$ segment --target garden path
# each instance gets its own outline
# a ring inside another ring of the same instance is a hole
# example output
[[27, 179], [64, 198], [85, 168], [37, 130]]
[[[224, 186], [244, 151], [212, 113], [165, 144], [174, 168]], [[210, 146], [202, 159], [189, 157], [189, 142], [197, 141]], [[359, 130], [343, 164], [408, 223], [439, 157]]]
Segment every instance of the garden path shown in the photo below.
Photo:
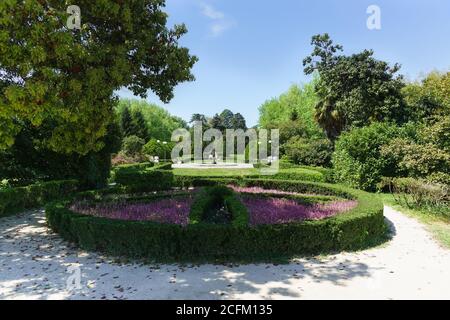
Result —
[[[64, 242], [46, 228], [43, 210], [27, 212], [14, 217], [0, 219], [0, 299], [235, 299], [428, 299], [450, 299], [450, 250], [440, 247], [420, 223], [386, 206], [384, 215], [391, 223], [395, 234], [390, 242], [380, 247], [359, 252], [345, 253], [323, 257], [297, 259], [286, 265], [261, 264], [255, 265], [206, 265], [196, 266], [121, 264], [96, 254], [83, 252]], [[79, 266], [81, 273], [81, 290], [68, 291], [65, 283], [71, 274], [67, 272], [69, 266]]]

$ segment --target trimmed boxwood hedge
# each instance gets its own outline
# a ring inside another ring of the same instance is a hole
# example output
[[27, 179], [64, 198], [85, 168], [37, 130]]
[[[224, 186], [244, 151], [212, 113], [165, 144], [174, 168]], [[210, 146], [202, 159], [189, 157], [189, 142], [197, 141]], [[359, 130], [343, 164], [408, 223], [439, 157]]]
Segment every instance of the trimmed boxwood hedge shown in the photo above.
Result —
[[219, 186], [207, 187], [198, 192], [191, 207], [190, 214], [190, 225], [201, 223], [206, 212], [212, 209], [215, 204], [219, 202], [223, 202], [227, 209], [231, 214], [231, 224], [234, 226], [247, 226], [249, 221], [249, 214], [245, 206], [238, 198], [236, 193], [232, 190], [220, 184]]
[[[383, 205], [375, 195], [341, 186], [321, 183], [271, 180], [243, 179], [236, 181], [232, 179], [198, 179], [191, 181], [195, 185], [215, 185], [233, 182], [243, 186], [260, 186], [266, 188], [333, 195], [359, 200], [357, 207], [348, 212], [323, 220], [274, 225], [263, 225], [252, 227], [243, 222], [227, 225], [200, 223], [190, 224], [186, 227], [175, 225], [150, 222], [124, 221], [81, 215], [67, 209], [68, 202], [57, 202], [47, 205], [46, 212], [49, 226], [64, 238], [80, 245], [83, 249], [100, 251], [116, 256], [124, 256], [161, 262], [184, 261], [266, 261], [299, 255], [314, 254], [359, 249], [379, 243], [386, 238], [387, 230], [383, 215]], [[231, 205], [243, 205], [238, 201]]]
[[46, 202], [70, 196], [77, 190], [78, 184], [77, 180], [69, 180], [65, 181], [55, 181], [39, 183], [24, 187], [20, 187], [0, 190], [0, 217], [8, 216], [24, 210], [34, 208], [45, 204]]

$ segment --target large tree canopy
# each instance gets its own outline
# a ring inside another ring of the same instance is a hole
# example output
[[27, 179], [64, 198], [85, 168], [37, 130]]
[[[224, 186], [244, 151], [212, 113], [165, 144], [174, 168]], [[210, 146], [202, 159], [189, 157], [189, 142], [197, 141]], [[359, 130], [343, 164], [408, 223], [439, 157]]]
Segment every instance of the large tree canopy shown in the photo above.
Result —
[[[267, 101], [259, 107], [259, 126], [269, 129], [273, 128], [288, 129], [289, 126], [293, 130], [300, 130], [307, 131], [301, 134], [303, 135], [311, 136], [316, 135], [321, 135], [322, 131], [317, 124], [314, 118], [315, 106], [317, 104], [318, 98], [314, 90], [316, 84], [319, 79], [314, 79], [313, 81], [302, 86], [294, 85], [289, 88], [289, 90], [278, 97]], [[300, 126], [292, 127], [292, 121], [300, 123]]]
[[450, 115], [450, 72], [443, 73], [433, 72], [428, 75], [420, 82], [409, 83], [403, 90], [404, 99], [408, 107], [411, 121], [420, 122], [432, 120], [437, 116], [444, 115]]
[[36, 128], [49, 119], [56, 126], [46, 144], [58, 152], [86, 154], [90, 151], [100, 150], [103, 146], [102, 139], [113, 116], [113, 108], [116, 102], [114, 92], [124, 86], [143, 98], [150, 89], [166, 102], [173, 98], [173, 89], [178, 83], [194, 80], [191, 70], [198, 58], [189, 54], [188, 49], [179, 46], [178, 41], [187, 31], [184, 25], [177, 25], [170, 29], [166, 27], [168, 15], [162, 11], [165, 0], [140, 0], [128, 1], [106, 0], [79, 0], [75, 3], [81, 8], [81, 30], [69, 30], [66, 25], [68, 15], [66, 1], [54, 0], [1, 0], [0, 5], [0, 149], [13, 144], [23, 122], [29, 122]]
[[[122, 122], [122, 132], [127, 126], [132, 128], [127, 132], [123, 132], [124, 136], [134, 135], [138, 136], [148, 142], [149, 138], [154, 139], [170, 141], [173, 131], [180, 128], [187, 128], [188, 126], [184, 120], [178, 117], [172, 115], [165, 109], [157, 105], [148, 102], [144, 100], [126, 99], [121, 99], [116, 110]], [[136, 115], [141, 114], [145, 123], [138, 123], [143, 121], [136, 119]], [[143, 134], [138, 133], [143, 130], [143, 125], [145, 125], [146, 134]]]
[[313, 51], [311, 55], [304, 59], [303, 63], [305, 67], [304, 72], [308, 74], [318, 73], [320, 77], [316, 85], [316, 91], [319, 97], [319, 101], [316, 106], [316, 118], [331, 140], [337, 139], [341, 132], [352, 127], [360, 127], [372, 122], [388, 120], [400, 123], [406, 120], [407, 116], [401, 94], [401, 90], [404, 85], [402, 77], [397, 75], [400, 66], [396, 64], [391, 67], [388, 63], [375, 59], [371, 50], [365, 50], [360, 53], [348, 56], [339, 54], [343, 47], [339, 45], [334, 45], [328, 34], [317, 35], [312, 38]]

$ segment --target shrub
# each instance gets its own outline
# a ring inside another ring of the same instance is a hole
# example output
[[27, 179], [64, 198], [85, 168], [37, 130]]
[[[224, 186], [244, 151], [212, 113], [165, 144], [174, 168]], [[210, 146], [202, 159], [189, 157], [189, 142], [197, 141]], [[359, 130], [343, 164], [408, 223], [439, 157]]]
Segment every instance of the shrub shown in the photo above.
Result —
[[237, 198], [235, 193], [230, 189], [222, 185], [218, 186], [206, 187], [196, 194], [193, 204], [191, 208], [190, 221], [191, 224], [196, 224], [201, 223], [204, 219], [206, 214], [212, 210], [224, 206], [231, 215], [231, 224], [235, 226], [247, 226], [249, 221], [248, 213], [246, 207]]
[[126, 186], [129, 191], [137, 190], [138, 191], [147, 191], [166, 190], [170, 189], [173, 185], [173, 179], [174, 177], [172, 172], [168, 170], [147, 169], [141, 170], [130, 168], [132, 169], [126, 169], [120, 170], [115, 172], [114, 177], [114, 181], [118, 184], [122, 186]]
[[141, 153], [144, 145], [145, 145], [145, 141], [142, 139], [136, 136], [129, 136], [125, 138], [124, 137], [122, 150], [126, 156], [134, 156]]
[[450, 184], [450, 117], [447, 116], [418, 130], [417, 138], [413, 139], [398, 138], [393, 140], [382, 148], [382, 155], [391, 157], [395, 159], [403, 175], [418, 178], [422, 178], [432, 182]]
[[375, 123], [369, 126], [361, 128], [356, 128], [341, 135], [336, 144], [333, 156], [334, 175], [337, 181], [345, 183], [352, 187], [373, 191], [376, 189], [376, 185], [380, 182], [383, 176], [396, 176], [397, 172], [396, 162], [394, 158], [381, 152], [382, 146], [389, 143], [394, 138], [399, 136], [401, 129], [395, 126], [384, 123]]
[[[77, 243], [85, 250], [98, 250], [112, 255], [151, 259], [155, 261], [222, 261], [227, 260], [264, 261], [299, 255], [320, 253], [363, 248], [376, 243], [385, 238], [387, 229], [383, 218], [383, 205], [375, 195], [339, 186], [316, 183], [303, 183], [288, 181], [262, 180], [238, 180], [239, 184], [267, 187], [300, 192], [323, 192], [358, 200], [358, 206], [350, 211], [330, 218], [317, 221], [304, 221], [297, 223], [248, 227], [248, 218], [236, 197], [223, 195], [231, 212], [241, 213], [233, 216], [233, 224], [212, 224], [190, 219], [195, 222], [184, 227], [172, 224], [161, 224], [150, 222], [121, 221], [78, 214], [66, 208], [71, 202], [60, 202], [49, 204], [45, 210], [49, 226], [67, 240]], [[196, 180], [196, 184], [205, 185], [229, 183], [231, 179], [219, 179], [215, 181], [207, 180]], [[204, 206], [198, 205], [200, 209]]]
[[78, 182], [74, 180], [69, 180], [67, 181], [56, 181], [40, 183], [24, 187], [11, 188], [0, 190], [0, 217], [9, 215], [28, 209], [34, 208], [45, 204], [46, 202], [70, 196], [75, 192], [78, 186]]
[[414, 178], [386, 178], [383, 182], [388, 186], [390, 191], [394, 196], [395, 200], [399, 203], [411, 207], [432, 207], [436, 209], [442, 208], [446, 208], [445, 213], [450, 214], [449, 208], [450, 200], [450, 188], [448, 185], [433, 183], [427, 181]]
[[165, 144], [161, 142], [159, 142], [155, 139], [151, 139], [143, 148], [143, 153], [149, 156], [153, 157], [157, 156], [161, 159], [166, 159], [168, 156], [170, 159], [172, 147], [172, 143], [169, 143]]
[[328, 139], [321, 139], [311, 138], [313, 139], [298, 137], [292, 137], [287, 143], [283, 145], [283, 149], [285, 154], [288, 159], [296, 164], [300, 164], [314, 166], [329, 166], [333, 150], [333, 146]]
[[124, 165], [129, 165], [136, 164], [149, 161], [147, 157], [141, 154], [137, 154], [132, 156], [128, 156], [122, 152], [120, 152], [112, 157], [112, 166], [114, 167]]

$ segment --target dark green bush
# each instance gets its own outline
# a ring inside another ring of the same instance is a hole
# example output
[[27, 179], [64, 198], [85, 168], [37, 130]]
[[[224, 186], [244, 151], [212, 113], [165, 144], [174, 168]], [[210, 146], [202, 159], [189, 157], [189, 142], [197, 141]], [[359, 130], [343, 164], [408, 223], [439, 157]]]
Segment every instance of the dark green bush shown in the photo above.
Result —
[[148, 168], [144, 169], [136, 168], [130, 167], [132, 168], [123, 168], [115, 171], [114, 176], [114, 181], [118, 184], [122, 186], [126, 186], [128, 191], [132, 192], [133, 190], [138, 191], [147, 191], [166, 190], [171, 189], [174, 183], [174, 176], [171, 170], [160, 170], [161, 167]]
[[78, 186], [78, 182], [74, 180], [70, 180], [66, 181], [56, 181], [40, 183], [24, 187], [11, 188], [2, 190], [0, 190], [0, 217], [6, 216], [28, 209], [34, 208], [45, 204], [46, 202], [71, 196], [76, 191]]
[[142, 150], [145, 144], [145, 141], [141, 138], [138, 137], [134, 135], [124, 137], [123, 142], [122, 150], [126, 156], [131, 156], [142, 153]]
[[[383, 218], [383, 206], [376, 196], [363, 192], [339, 186], [319, 183], [305, 183], [275, 180], [256, 180], [242, 179], [236, 183], [251, 186], [260, 186], [266, 188], [277, 188], [290, 191], [328, 194], [342, 196], [358, 200], [358, 206], [349, 212], [330, 218], [317, 221], [306, 221], [292, 224], [249, 226], [240, 201], [235, 197], [225, 198], [231, 211], [241, 213], [233, 217], [234, 224], [209, 224], [197, 221], [185, 227], [147, 222], [120, 221], [77, 214], [67, 209], [67, 203], [53, 203], [47, 206], [46, 211], [49, 226], [67, 240], [77, 243], [83, 248], [89, 250], [98, 250], [113, 255], [148, 259], [155, 261], [179, 261], [270, 260], [297, 255], [314, 254], [343, 250], [359, 249], [378, 242], [385, 238], [387, 229]], [[190, 181], [197, 185], [218, 185], [233, 182], [233, 179], [198, 179]]]
[[376, 186], [381, 180], [383, 176], [396, 176], [397, 165], [395, 159], [387, 155], [383, 156], [381, 149], [383, 145], [387, 144], [394, 138], [399, 136], [401, 129], [397, 126], [384, 123], [375, 123], [369, 126], [361, 128], [356, 128], [341, 135], [336, 143], [335, 151], [333, 157], [334, 174], [337, 182], [341, 182], [356, 188], [372, 191], [376, 190]]
[[235, 226], [248, 226], [249, 220], [249, 216], [246, 208], [240, 201], [232, 190], [222, 185], [218, 185], [214, 186], [206, 187], [197, 193], [191, 208], [190, 217], [190, 224], [196, 224], [201, 223], [204, 219], [206, 213], [217, 208], [217, 207], [224, 206], [231, 215], [231, 224]]
[[307, 165], [312, 166], [329, 166], [330, 164], [333, 151], [333, 146], [329, 140], [325, 138], [307, 138], [295, 136], [288, 140], [283, 146], [285, 156], [293, 162], [297, 164]]

